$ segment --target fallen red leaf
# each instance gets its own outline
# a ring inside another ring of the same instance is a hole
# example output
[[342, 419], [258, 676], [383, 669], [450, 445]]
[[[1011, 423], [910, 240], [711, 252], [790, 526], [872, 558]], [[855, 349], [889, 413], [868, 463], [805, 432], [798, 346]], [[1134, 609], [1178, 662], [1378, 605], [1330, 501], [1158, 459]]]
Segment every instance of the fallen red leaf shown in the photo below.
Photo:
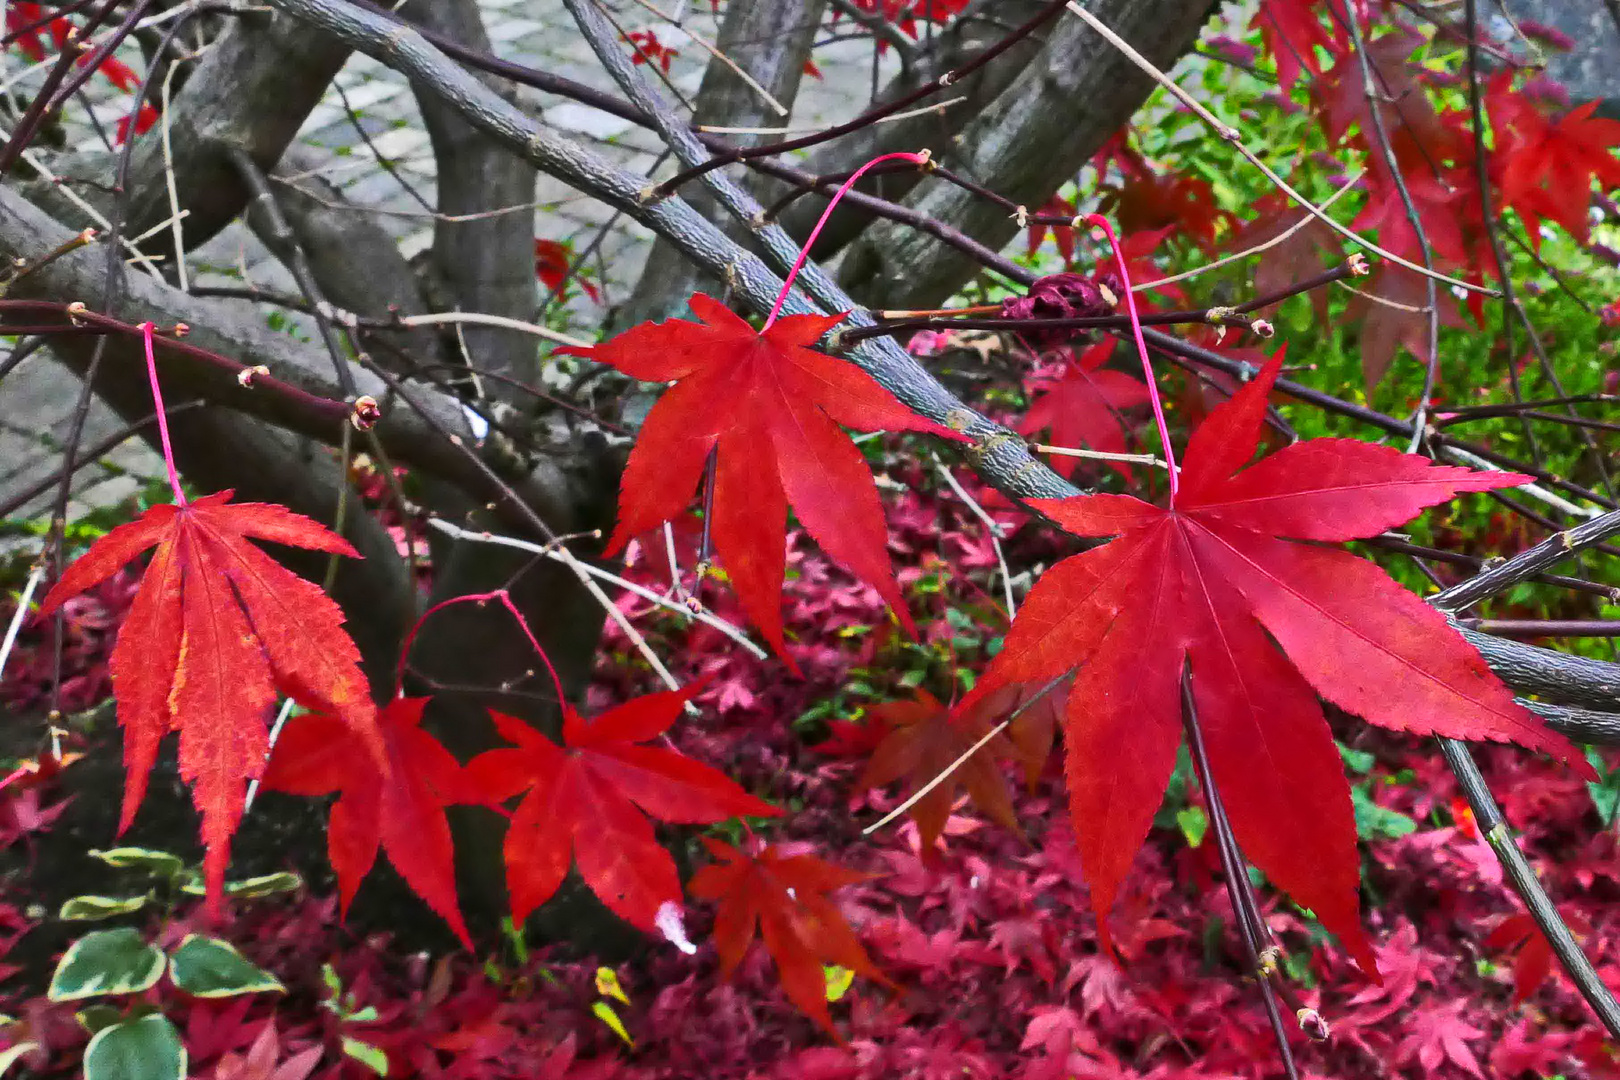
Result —
[[1521, 484], [1526, 477], [1446, 467], [1385, 447], [1340, 438], [1298, 442], [1244, 469], [1256, 447], [1280, 356], [1204, 421], [1190, 439], [1178, 498], [1168, 510], [1119, 494], [1031, 502], [1075, 535], [1118, 539], [1061, 562], [1038, 581], [973, 695], [1013, 683], [1040, 684], [1079, 665], [1066, 716], [1067, 775], [1078, 843], [1101, 922], [1161, 802], [1182, 736], [1180, 685], [1187, 666], [1212, 769], [1243, 851], [1264, 873], [1339, 936], [1369, 974], [1376, 966], [1359, 924], [1356, 837], [1347, 782], [1316, 695], [1382, 726], [1406, 732], [1519, 742], [1589, 771], [1578, 751], [1520, 706], [1443, 616], [1368, 563], [1341, 551], [1281, 539], [1330, 542], [1375, 535], [1456, 494]]
[[48, 616], [65, 601], [102, 582], [148, 548], [157, 547], [115, 643], [110, 663], [119, 720], [125, 729], [126, 786], [119, 831], [127, 828], [140, 804], [162, 737], [171, 730], [180, 732], [179, 765], [202, 817], [209, 910], [217, 914], [232, 834], [242, 814], [245, 784], [263, 774], [268, 749], [267, 716], [279, 693], [339, 718], [379, 763], [386, 757], [358, 651], [344, 630], [342, 611], [319, 587], [296, 576], [248, 542], [249, 538], [358, 557], [348, 542], [309, 519], [272, 504], [230, 504], [228, 490], [181, 506], [161, 504], [108, 533], [72, 564], [44, 600], [40, 615]]
[[[885, 786], [904, 777], [908, 797], [936, 778], [990, 731], [991, 726], [980, 710], [951, 709], [925, 690], [918, 690], [914, 700], [883, 703], [868, 710], [871, 719], [880, 723], [888, 732], [875, 749], [856, 786], [862, 789]], [[976, 806], [995, 821], [1015, 831], [1018, 827], [1008, 784], [996, 759], [1018, 757], [1017, 751], [1004, 734], [996, 736], [919, 799], [908, 811], [916, 824], [924, 850], [932, 848], [942, 834], [958, 790], [965, 790]]]
[[738, 848], [704, 837], [703, 843], [718, 861], [698, 870], [690, 882], [692, 896], [718, 903], [714, 934], [724, 976], [730, 976], [745, 955], [757, 931], [776, 965], [785, 995], [800, 1010], [840, 1041], [828, 1008], [823, 964], [837, 965], [887, 986], [895, 985], [876, 968], [827, 892], [871, 878], [869, 874], [846, 870], [809, 855], [783, 855], [768, 845], [755, 857]]
[[716, 550], [744, 608], [773, 647], [786, 658], [780, 609], [788, 506], [825, 552], [879, 591], [908, 629], [913, 629], [886, 550], [883, 511], [864, 458], [838, 427], [920, 431], [962, 441], [962, 435], [915, 415], [857, 366], [808, 348], [844, 316], [789, 315], [761, 333], [712, 298], [696, 293], [689, 302], [700, 323], [678, 319], [635, 326], [597, 346], [560, 352], [588, 356], [641, 380], [676, 380], [647, 415], [621, 481], [620, 516], [607, 553], [685, 510], [712, 451], [716, 456], [711, 533]]
[[654, 931], [660, 907], [680, 901], [680, 885], [671, 855], [657, 842], [649, 817], [669, 823], [708, 824], [743, 815], [776, 816], [779, 810], [751, 795], [720, 772], [668, 748], [640, 745], [665, 733], [701, 684], [680, 691], [646, 695], [619, 706], [588, 722], [565, 703], [561, 747], [519, 720], [493, 712], [497, 730], [513, 747], [485, 751], [466, 765], [469, 782], [490, 801], [501, 802], [525, 793], [513, 816], [504, 847], [514, 920], [518, 924], [554, 894], [574, 861], [589, 888], [614, 912], [643, 930]]

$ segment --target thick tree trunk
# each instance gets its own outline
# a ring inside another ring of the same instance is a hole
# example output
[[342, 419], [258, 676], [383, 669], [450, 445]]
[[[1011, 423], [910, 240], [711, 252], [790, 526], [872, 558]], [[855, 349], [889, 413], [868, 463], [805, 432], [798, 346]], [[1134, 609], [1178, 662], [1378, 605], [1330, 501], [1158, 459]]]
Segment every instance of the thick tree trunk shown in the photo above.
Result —
[[[786, 116], [778, 112], [728, 64], [712, 58], [706, 69], [695, 105], [696, 123], [740, 127], [766, 127], [787, 125], [826, 0], [730, 0], [715, 46], [790, 112]], [[672, 244], [663, 239], [656, 241], [631, 297], [616, 319], [626, 325], [683, 312], [688, 297], [700, 288], [716, 289], [720, 282], [702, 272]], [[712, 196], [701, 184], [692, 184], [683, 194], [693, 208], [717, 221], [726, 217]], [[768, 141], [762, 136], [732, 136], [738, 145], [746, 146]], [[732, 223], [727, 234], [746, 243], [746, 231]], [[762, 189], [755, 177], [754, 190]]]
[[[938, 155], [948, 152], [964, 128], [1036, 60], [1053, 30], [1049, 28], [1018, 43], [1001, 56], [935, 96], [933, 100], [963, 99], [943, 108], [867, 127], [817, 148], [803, 168], [819, 176], [846, 172], [883, 153], [931, 149]], [[930, 48], [920, 50], [912, 69], [895, 77], [877, 98], [881, 102], [893, 101], [939, 79], [1003, 37], [1009, 28], [1029, 20], [1043, 5], [1041, 0], [977, 0], [947, 27], [935, 33]], [[873, 220], [869, 213], [847, 202], [835, 211], [816, 241], [816, 255], [824, 261], [854, 240]], [[826, 203], [823, 197], [813, 195], [797, 199], [778, 219], [784, 228], [802, 243], [818, 220]], [[907, 171], [873, 177], [860, 188], [894, 201], [905, 197], [921, 180], [917, 172]]]
[[[469, 125], [457, 110], [438, 96], [430, 93], [416, 96], [434, 151], [438, 186], [437, 211], [448, 216], [486, 215], [516, 207], [507, 213], [464, 220], [437, 220], [430, 264], [458, 308], [524, 320], [532, 319], [538, 304], [533, 248], [534, 202], [537, 173], [534, 167]], [[532, 383], [538, 370], [536, 339], [520, 332], [467, 325], [460, 334], [472, 364]], [[405, 18], [485, 53], [492, 49], [475, 0], [435, 0], [427, 5], [406, 4], [400, 12]], [[492, 381], [485, 388], [486, 397], [511, 401], [519, 393], [502, 383]], [[509, 85], [485, 75], [481, 80], [508, 100], [516, 100]]]
[[[951, 148], [938, 148], [948, 166], [1022, 205], [1038, 208], [1124, 124], [1153, 90], [1153, 81], [1079, 19], [1065, 14], [1052, 29], [1047, 49], [963, 131]], [[840, 274], [842, 283], [869, 307], [931, 307], [943, 302], [979, 271], [968, 257], [920, 231], [885, 220], [868, 228], [847, 255]], [[1096, 15], [1162, 69], [1167, 68], [1190, 47], [1205, 16], [1205, 5], [1184, 0], [1093, 0], [1089, 5]], [[905, 201], [911, 207], [998, 250], [1013, 238], [1019, 227], [1002, 208], [952, 185], [928, 182]]]

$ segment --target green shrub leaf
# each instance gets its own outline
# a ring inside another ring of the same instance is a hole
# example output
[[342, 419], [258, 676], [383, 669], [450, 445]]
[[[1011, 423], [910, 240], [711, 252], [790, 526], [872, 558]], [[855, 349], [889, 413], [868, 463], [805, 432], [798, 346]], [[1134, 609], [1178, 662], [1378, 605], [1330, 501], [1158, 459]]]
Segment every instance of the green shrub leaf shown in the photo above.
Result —
[[144, 940], [140, 933], [131, 927], [91, 932], [72, 944], [59, 962], [48, 990], [48, 998], [56, 1003], [98, 996], [135, 993], [153, 986], [164, 972], [165, 960], [162, 952]]
[[87, 1046], [84, 1058], [84, 1080], [184, 1080], [187, 1067], [187, 1053], [173, 1025], [163, 1015], [156, 1013], [103, 1028], [94, 1035]]
[[63, 920], [84, 921], [100, 920], [128, 914], [139, 910], [147, 904], [149, 898], [145, 896], [135, 897], [114, 897], [91, 895], [84, 895], [71, 898], [64, 902], [59, 910], [58, 917]]
[[215, 938], [192, 934], [186, 937], [174, 952], [169, 963], [170, 976], [177, 988], [196, 997], [217, 998], [264, 992], [284, 992], [284, 987], [276, 978], [248, 960], [229, 943]]
[[159, 850], [136, 847], [120, 847], [106, 850], [91, 850], [90, 855], [116, 868], [143, 870], [157, 877], [171, 878], [177, 875], [183, 868], [182, 860], [173, 854]]

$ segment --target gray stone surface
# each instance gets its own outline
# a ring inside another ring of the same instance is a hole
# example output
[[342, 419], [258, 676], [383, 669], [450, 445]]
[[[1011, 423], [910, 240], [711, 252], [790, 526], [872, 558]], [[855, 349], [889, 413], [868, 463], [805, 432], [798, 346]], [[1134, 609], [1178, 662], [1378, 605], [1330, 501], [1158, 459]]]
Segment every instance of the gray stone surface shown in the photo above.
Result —
[[[378, 153], [431, 204], [434, 196], [434, 164], [414, 99], [405, 80], [367, 57], [356, 56], [336, 80], [372, 144], [361, 138], [339, 95], [331, 91], [307, 122], [300, 141], [325, 153], [321, 174], [341, 186], [352, 201], [374, 209], [408, 255], [424, 249], [431, 241], [431, 219], [412, 196], [377, 164]], [[44, 356], [30, 359], [0, 385], [0, 499], [60, 467], [58, 448], [80, 384], [71, 374]], [[542, 176], [536, 195], [535, 235], [586, 246], [605, 225], [609, 229], [592, 264], [607, 302], [616, 301], [636, 281], [652, 240], [650, 231], [616, 216], [607, 207]], [[559, 0], [482, 0], [489, 34], [501, 56], [608, 90], [615, 89]], [[872, 46], [868, 41], [842, 40], [818, 48], [815, 59], [825, 78], [806, 80], [792, 126], [816, 129], [848, 118], [865, 107], [872, 84]], [[620, 119], [562, 99], [525, 90], [524, 103], [549, 124], [594, 147], [623, 166], [645, 172], [652, 167], [657, 139]], [[228, 229], [188, 257], [193, 280], [203, 284], [254, 284], [274, 291], [293, 292], [292, 278], [240, 223]], [[105, 463], [88, 469], [75, 481], [75, 513], [124, 499], [146, 478], [161, 475], [161, 460], [136, 440], [109, 454]], [[669, 79], [686, 96], [695, 92], [709, 54], [684, 34], [633, 3], [619, 3], [617, 17], [626, 30], [655, 29], [663, 42], [678, 51]], [[97, 79], [90, 84], [96, 118], [108, 132], [127, 111], [127, 99]], [[660, 8], [684, 7], [687, 28], [713, 42], [718, 24], [707, 3], [664, 0]], [[109, 410], [93, 408], [85, 434], [88, 445], [122, 426]], [[570, 315], [581, 329], [599, 324], [602, 311], [581, 294], [571, 300]], [[82, 121], [68, 124], [70, 146], [102, 146], [93, 128]], [[47, 513], [50, 500], [40, 498], [25, 508], [24, 517]], [[7, 74], [16, 74], [15, 54], [7, 58]]]
[[[1515, 20], [1528, 20], [1551, 27], [1570, 38], [1574, 46], [1568, 51], [1544, 49], [1550, 75], [1568, 87], [1575, 102], [1602, 99], [1601, 113], [1620, 117], [1620, 28], [1604, 0], [1506, 0], [1505, 7]], [[1512, 41], [1515, 32], [1502, 15], [1493, 14], [1491, 29], [1497, 37]]]

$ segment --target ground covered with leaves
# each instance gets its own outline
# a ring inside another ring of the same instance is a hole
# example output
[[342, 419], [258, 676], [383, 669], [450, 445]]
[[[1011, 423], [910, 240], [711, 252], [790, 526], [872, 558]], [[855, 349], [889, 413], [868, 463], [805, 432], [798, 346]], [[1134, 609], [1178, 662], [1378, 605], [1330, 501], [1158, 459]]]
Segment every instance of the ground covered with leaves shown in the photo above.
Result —
[[[702, 714], [672, 729], [676, 747], [793, 810], [768, 836], [786, 854], [816, 854], [867, 876], [830, 894], [883, 980], [827, 969], [825, 992], [836, 1040], [789, 1003], [770, 957], [756, 945], [724, 979], [709, 904], [694, 900], [685, 915], [695, 957], [659, 940], [613, 967], [560, 945], [525, 951], [516, 938], [502, 956], [403, 954], [385, 938], [345, 931], [333, 896], [302, 891], [261, 900], [229, 900], [221, 935], [285, 985], [287, 993], [204, 1000], [160, 983], [142, 996], [178, 1022], [195, 1076], [267, 1080], [370, 1075], [386, 1060], [389, 1077], [974, 1077], [1063, 1078], [1272, 1076], [1278, 1066], [1266, 1018], [1251, 986], [1186, 762], [1178, 768], [1146, 849], [1134, 862], [1111, 924], [1120, 964], [1102, 953], [1054, 759], [1038, 769], [1018, 750], [933, 800], [942, 839], [926, 848], [912, 819], [862, 834], [919, 776], [872, 772], [886, 736], [938, 718], [925, 707], [900, 716], [888, 702], [952, 695], [953, 675], [995, 647], [1005, 625], [986, 525], [931, 472], [888, 457], [893, 549], [906, 593], [933, 631], [918, 643], [895, 632], [876, 591], [852, 581], [794, 533], [784, 613], [785, 642], [807, 678], [777, 678], [715, 630], [657, 615], [649, 623], [682, 680], [706, 677]], [[1288, 951], [1279, 959], [1332, 1032], [1325, 1043], [1300, 1043], [1304, 1066], [1316, 1076], [1620, 1076], [1620, 1062], [1569, 985], [1547, 972], [1546, 949], [1520, 910], [1438, 755], [1428, 746], [1334, 716], [1363, 840], [1365, 922], [1385, 982], [1370, 983], [1307, 914], [1273, 899], [1267, 917]], [[1607, 981], [1620, 984], [1620, 867], [1614, 834], [1615, 788], [1586, 785], [1558, 765], [1509, 748], [1481, 753], [1494, 790]], [[21, 1061], [45, 1075], [72, 1073], [86, 1037], [73, 1004], [46, 1001], [39, 971], [10, 969], [5, 984], [12, 1042], [38, 1043]], [[71, 604], [69, 705], [85, 709], [106, 695], [111, 638], [130, 601], [129, 581], [117, 578]], [[4, 841], [26, 849], [51, 842], [53, 783], [25, 777], [4, 789]], [[591, 692], [591, 712], [657, 687], [622, 638]], [[50, 669], [44, 636], [27, 641], [4, 690], [13, 706], [37, 706]], [[1046, 532], [1021, 528], [1004, 541], [1013, 565], [1040, 565], [1068, 553]], [[188, 899], [148, 928], [160, 946], [207, 927], [199, 901]], [[11, 943], [50, 912], [0, 908]], [[1013, 530], [1021, 520], [978, 491], [996, 521]], [[644, 580], [659, 581], [657, 562], [637, 551]]]

